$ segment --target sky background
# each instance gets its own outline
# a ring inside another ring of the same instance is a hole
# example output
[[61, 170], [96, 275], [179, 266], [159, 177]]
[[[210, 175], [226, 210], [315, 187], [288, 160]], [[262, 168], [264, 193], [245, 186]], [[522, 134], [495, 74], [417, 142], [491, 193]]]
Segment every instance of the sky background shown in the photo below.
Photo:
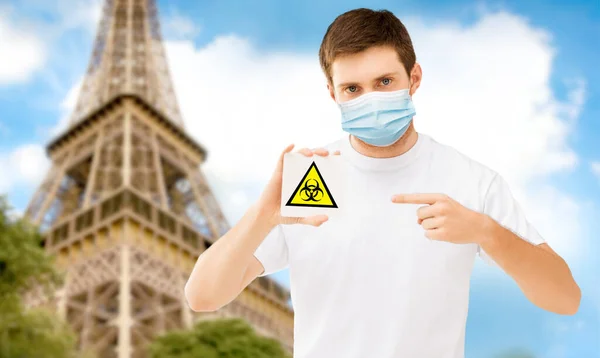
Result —
[[[548, 313], [529, 303], [512, 280], [498, 269], [477, 261], [472, 280], [465, 357], [485, 358], [513, 350], [529, 352], [537, 357], [600, 357], [600, 242], [596, 233], [600, 232], [600, 44], [600, 1], [288, 1], [158, 1], [168, 60], [187, 131], [210, 151], [203, 169], [230, 223], [235, 223], [263, 189], [281, 150], [290, 142], [299, 147], [319, 147], [342, 136], [338, 109], [328, 95], [325, 81], [318, 64], [318, 47], [328, 25], [343, 11], [362, 6], [390, 9], [404, 22], [410, 32], [423, 73], [422, 85], [414, 97], [416, 129], [452, 146], [499, 172], [507, 180], [530, 220], [549, 243], [568, 262], [583, 293], [580, 311], [571, 318]], [[0, 0], [0, 193], [6, 193], [17, 212], [22, 212], [50, 165], [45, 155], [45, 144], [67, 125], [91, 52], [96, 25], [101, 11], [101, 0]], [[273, 275], [279, 281], [289, 286], [288, 270]]]

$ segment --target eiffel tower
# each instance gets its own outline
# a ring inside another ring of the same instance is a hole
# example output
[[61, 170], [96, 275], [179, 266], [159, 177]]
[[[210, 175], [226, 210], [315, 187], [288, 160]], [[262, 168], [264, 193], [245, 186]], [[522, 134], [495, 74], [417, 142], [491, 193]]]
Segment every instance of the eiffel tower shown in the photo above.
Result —
[[57, 265], [66, 273], [64, 284], [53, 297], [45, 297], [38, 288], [25, 296], [28, 306], [46, 306], [57, 311], [78, 333], [78, 349], [95, 351], [99, 357], [146, 357], [145, 348], [152, 338], [171, 329], [189, 328], [198, 320], [225, 317], [242, 317], [249, 321], [259, 333], [278, 339], [291, 353], [293, 329], [293, 312], [288, 305], [289, 292], [271, 279], [259, 276], [234, 301], [216, 312], [198, 313], [190, 310], [184, 298], [184, 285], [199, 255], [230, 228], [199, 167], [207, 159], [207, 150], [186, 133], [171, 81], [162, 42], [155, 0], [106, 0], [86, 76], [83, 82], [78, 101], [67, 128], [47, 145], [47, 153], [53, 165], [28, 205], [25, 215], [42, 229], [45, 249], [56, 256]]

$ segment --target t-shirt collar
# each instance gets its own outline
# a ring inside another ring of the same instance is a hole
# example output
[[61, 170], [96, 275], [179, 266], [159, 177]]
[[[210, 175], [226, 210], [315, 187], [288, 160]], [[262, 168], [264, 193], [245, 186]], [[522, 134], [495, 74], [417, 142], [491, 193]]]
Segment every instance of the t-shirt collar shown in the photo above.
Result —
[[345, 135], [342, 139], [341, 154], [345, 157], [355, 166], [365, 170], [374, 171], [384, 171], [395, 170], [407, 166], [415, 160], [422, 151], [428, 140], [428, 136], [417, 132], [417, 141], [409, 150], [402, 154], [394, 157], [386, 158], [376, 158], [367, 156], [360, 153], [355, 149], [353, 147], [350, 141], [350, 134]]

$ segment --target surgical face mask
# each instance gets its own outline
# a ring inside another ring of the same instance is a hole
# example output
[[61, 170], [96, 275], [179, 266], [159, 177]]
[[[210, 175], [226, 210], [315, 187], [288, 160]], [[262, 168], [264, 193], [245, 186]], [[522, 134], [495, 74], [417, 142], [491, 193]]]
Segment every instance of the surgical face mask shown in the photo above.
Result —
[[388, 92], [370, 92], [346, 102], [337, 103], [341, 111], [342, 123], [342, 129], [350, 134], [371, 145], [383, 147], [394, 144], [407, 130], [413, 117], [416, 113], [413, 103], [409, 94], [409, 88], [396, 91]]

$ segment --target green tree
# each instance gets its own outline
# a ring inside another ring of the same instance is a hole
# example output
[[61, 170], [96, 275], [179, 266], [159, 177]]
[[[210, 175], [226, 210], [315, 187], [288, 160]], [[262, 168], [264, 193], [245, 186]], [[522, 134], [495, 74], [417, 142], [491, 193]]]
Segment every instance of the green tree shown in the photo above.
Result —
[[193, 358], [197, 357], [210, 358], [290, 358], [277, 340], [258, 335], [250, 325], [243, 320], [235, 318], [236, 319], [223, 319], [200, 321], [190, 330], [172, 331], [156, 338], [149, 347], [150, 357], [155, 358]]
[[11, 216], [11, 211], [4, 197], [0, 196], [0, 358], [23, 358], [27, 357], [54, 358], [75, 357], [76, 336], [69, 328], [66, 323], [60, 320], [54, 313], [42, 308], [26, 310], [22, 302], [22, 295], [34, 285], [40, 284], [48, 295], [54, 288], [62, 282], [62, 277], [56, 270], [53, 264], [53, 258], [46, 253], [41, 244], [42, 238], [37, 229], [25, 220]]

